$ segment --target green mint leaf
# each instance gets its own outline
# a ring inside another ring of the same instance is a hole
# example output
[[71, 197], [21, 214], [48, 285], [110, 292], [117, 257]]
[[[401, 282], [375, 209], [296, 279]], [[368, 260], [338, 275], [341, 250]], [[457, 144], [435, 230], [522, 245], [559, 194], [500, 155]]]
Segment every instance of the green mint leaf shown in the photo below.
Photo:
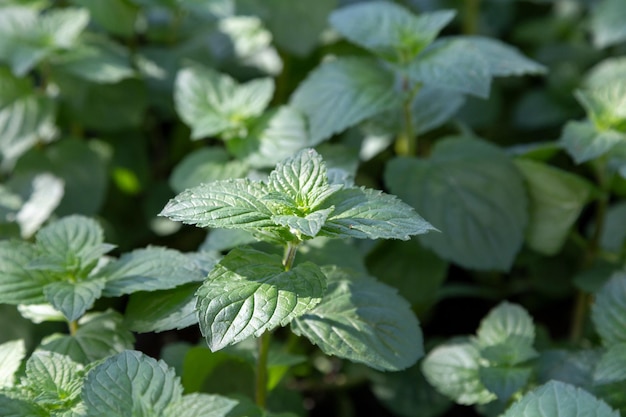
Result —
[[209, 184], [203, 184], [183, 192], [168, 202], [160, 215], [188, 224], [193, 224], [199, 227], [228, 228], [259, 228], [276, 226], [271, 220], [271, 211], [262, 203], [261, 199], [267, 192], [264, 184], [244, 179], [236, 179], [232, 180], [216, 181]]
[[554, 255], [560, 251], [571, 229], [591, 196], [592, 186], [589, 182], [580, 177], [562, 170], [540, 163], [525, 159], [519, 159], [514, 162], [525, 179], [528, 191], [530, 215], [528, 227], [526, 233], [526, 241], [531, 249], [545, 255]]
[[44, 287], [44, 294], [48, 302], [56, 309], [62, 313], [68, 321], [75, 321], [84, 315], [86, 311], [92, 307], [96, 299], [100, 298], [105, 284], [104, 280], [97, 280], [91, 279], [91, 280], [75, 282], [65, 282], [61, 281], [48, 284]]
[[380, 238], [408, 240], [411, 235], [423, 234], [436, 229], [415, 212], [413, 208], [399, 200], [397, 197], [375, 190], [363, 188], [350, 188], [338, 191], [325, 201], [324, 205], [334, 207], [334, 211], [330, 215], [319, 235], [331, 237], [347, 237], [376, 239]]
[[375, 369], [384, 370], [397, 370], [404, 369], [414, 364], [423, 354], [423, 341], [420, 326], [408, 303], [398, 295], [396, 290], [366, 275], [332, 267], [323, 269], [328, 279], [328, 291], [319, 305], [292, 322], [292, 331], [298, 335], [304, 336], [319, 347], [325, 353], [365, 364]]
[[191, 283], [168, 290], [149, 292], [134, 292], [130, 297], [124, 314], [126, 323], [130, 330], [142, 333], [149, 332], [160, 332], [168, 330], [185, 328], [197, 323], [198, 319], [195, 308], [196, 300], [195, 294], [200, 284]]
[[532, 374], [532, 368], [528, 367], [521, 367], [492, 366], [488, 367], [482, 367], [478, 370], [481, 381], [488, 390], [496, 395], [499, 400], [504, 402], [509, 400], [515, 393], [526, 386]]
[[200, 251], [212, 251], [219, 252], [232, 249], [236, 247], [250, 244], [256, 242], [256, 238], [247, 231], [239, 229], [212, 229], [205, 240], [199, 248]]
[[249, 135], [245, 137], [230, 139], [227, 143], [228, 150], [239, 159], [243, 160], [254, 167], [272, 167], [284, 159], [296, 153], [301, 149], [312, 144], [309, 139], [306, 120], [301, 112], [290, 106], [281, 106], [276, 109], [269, 110], [251, 124]]
[[50, 216], [58, 206], [64, 194], [64, 183], [60, 178], [48, 173], [43, 173], [34, 176], [29, 184], [30, 194], [16, 215], [16, 221], [20, 225], [21, 235], [24, 238], [30, 238]]
[[375, 59], [365, 58], [339, 58], [323, 64], [311, 72], [307, 78], [298, 87], [291, 98], [291, 105], [305, 114], [309, 118], [310, 139], [312, 146], [370, 117], [391, 109], [400, 108], [401, 102], [401, 95], [394, 90], [395, 79], [393, 73], [385, 69]]
[[168, 406], [164, 413], [164, 417], [196, 417], [200, 416], [223, 417], [231, 416], [230, 412], [239, 403], [235, 400], [217, 395], [212, 395], [197, 393], [183, 396], [181, 400]]
[[82, 387], [83, 375], [83, 367], [79, 364], [74, 362], [68, 357], [57, 353], [44, 351], [38, 351], [33, 353], [26, 363], [26, 377], [20, 382], [30, 390], [36, 393], [36, 402], [40, 405], [51, 405], [65, 408], [69, 408], [77, 402]]
[[480, 377], [480, 363], [481, 359], [479, 350], [470, 340], [459, 339], [437, 347], [428, 354], [422, 363], [422, 370], [428, 382], [440, 392], [460, 404], [468, 405], [477, 404], [486, 404], [496, 399], [496, 395], [485, 388]]
[[537, 352], [532, 347], [535, 336], [535, 329], [532, 319], [526, 310], [520, 306], [504, 301], [490, 311], [488, 315], [482, 320], [477, 333], [477, 341], [482, 356], [494, 364], [505, 365], [515, 365], [537, 356]]
[[624, 79], [626, 75], [626, 58], [609, 58], [602, 61], [591, 69], [586, 78], [583, 89], [575, 92], [577, 98], [587, 111], [589, 117], [599, 131], [613, 129], [622, 133], [626, 132], [626, 100], [624, 96], [626, 92], [626, 83]]
[[1, 393], [0, 394], [0, 414], [4, 417], [49, 417], [50, 415], [48, 411], [30, 401], [9, 397]]
[[330, 24], [350, 41], [370, 50], [391, 62], [407, 62], [411, 60], [435, 39], [439, 32], [444, 27], [453, 19], [456, 12], [449, 10], [426, 13], [416, 16], [400, 5], [391, 2], [375, 1], [374, 2], [360, 3], [341, 8], [330, 15]]
[[600, 242], [601, 247], [607, 251], [616, 252], [620, 251], [626, 239], [626, 223], [622, 221], [622, 220], [626, 214], [626, 202], [622, 202], [612, 205], [608, 208], [605, 223], [605, 227], [603, 227]]
[[601, 337], [604, 344], [610, 346], [614, 344], [626, 342], [626, 324], [623, 319], [626, 315], [626, 305], [624, 302], [626, 295], [626, 273], [618, 272], [604, 285], [596, 295], [592, 309], [592, 319], [598, 333]]
[[258, 337], [264, 332], [287, 324], [319, 303], [326, 289], [326, 278], [318, 266], [308, 262], [302, 263], [286, 272], [280, 257], [249, 249], [234, 249], [210, 272], [206, 280], [197, 292], [198, 299], [196, 307], [198, 311], [200, 328], [211, 350], [216, 351], [252, 336]]
[[[16, 78], [7, 68], [0, 68], [0, 155], [2, 159], [0, 166], [2, 170], [10, 170], [18, 158], [40, 141], [51, 140], [57, 131], [54, 122], [55, 116], [55, 103], [49, 98], [35, 92], [31, 82], [25, 78]], [[2, 27], [2, 16], [7, 10], [0, 8], [0, 27]], [[3, 40], [0, 28], [0, 56], [2, 56], [2, 46]]]
[[182, 387], [173, 368], [169, 368], [165, 362], [156, 360], [138, 351], [125, 351], [109, 358], [89, 372], [85, 379], [82, 397], [86, 407], [86, 417], [108, 417], [112, 416], [127, 417], [150, 417], [163, 414], [169, 405], [178, 401], [182, 398]]
[[404, 69], [413, 82], [421, 83], [434, 87], [453, 90], [485, 98], [489, 97], [491, 79], [496, 76], [504, 76], [545, 73], [545, 67], [523, 56], [517, 49], [494, 39], [472, 36], [461, 36], [457, 37], [449, 37], [436, 41], [414, 60]]
[[239, 135], [245, 136], [247, 121], [260, 115], [267, 106], [274, 92], [274, 84], [271, 78], [253, 80], [245, 84], [240, 85], [228, 75], [218, 73], [211, 69], [196, 65], [184, 69], [179, 72], [176, 79], [174, 97], [177, 111], [182, 120], [192, 127], [192, 139], [198, 139], [222, 134], [226, 138]]
[[292, 215], [284, 215], [272, 216], [272, 220], [277, 224], [287, 227], [293, 233], [299, 236], [302, 235], [309, 237], [314, 237], [318, 234], [333, 211], [333, 207], [330, 208], [316, 211], [303, 217]]
[[99, 360], [127, 349], [132, 349], [134, 345], [134, 335], [126, 329], [123, 323], [123, 317], [118, 313], [111, 311], [101, 313], [86, 314], [78, 322], [79, 327], [74, 335], [66, 335], [54, 334], [44, 339], [40, 348], [42, 350], [51, 351], [69, 356], [73, 361], [84, 364]]
[[40, 271], [32, 270], [27, 267], [36, 257], [37, 253], [31, 244], [21, 241], [2, 241], [0, 244], [0, 303], [9, 304], [41, 304], [45, 302], [43, 290], [45, 285], [51, 282], [51, 278]]
[[136, 21], [138, 17], [139, 8], [135, 4], [126, 2], [122, 0], [73, 0], [74, 3], [87, 9], [93, 22], [98, 26], [103, 28], [112, 34], [124, 37], [130, 37], [135, 34], [136, 26]]
[[243, 178], [248, 173], [249, 168], [245, 162], [234, 160], [230, 162], [228, 153], [222, 148], [215, 147], [213, 148], [203, 148], [188, 154], [175, 168], [169, 180], [169, 183], [173, 190], [179, 193], [189, 188], [197, 186], [201, 184], [219, 180], [225, 180], [233, 178]]
[[99, 270], [97, 276], [106, 281], [106, 286], [103, 292], [105, 296], [114, 297], [139, 291], [151, 291], [168, 289], [192, 282], [201, 281], [206, 277], [205, 271], [197, 266], [187, 255], [172, 249], [157, 247], [142, 248], [123, 255], [117, 260], [109, 263]]
[[619, 413], [613, 410], [603, 401], [598, 399], [585, 390], [573, 386], [559, 381], [551, 381], [528, 393], [512, 406], [503, 415], [503, 417], [551, 417], [555, 416], [564, 417], [576, 417], [582, 415], [587, 415], [595, 417], [619, 417]]
[[618, 343], [610, 346], [603, 354], [594, 371], [593, 379], [595, 384], [607, 384], [626, 380], [626, 343]]
[[506, 270], [510, 268], [523, 243], [525, 230], [528, 220], [526, 192], [521, 175], [507, 155], [495, 146], [479, 140], [460, 137], [442, 140], [437, 143], [429, 159], [396, 158], [387, 165], [385, 179], [391, 191], [412, 206], [442, 233], [431, 233], [419, 237], [421, 243], [444, 259], [457, 263], [468, 268]]
[[20, 340], [11, 341], [0, 344], [0, 389], [4, 387], [10, 387], [14, 385], [15, 374], [19, 368], [23, 359], [26, 354], [26, 350], [24, 341], [20, 339]]
[[594, 159], [606, 153], [618, 144], [626, 139], [626, 135], [613, 130], [607, 130], [599, 132], [591, 122], [583, 121], [570, 121], [566, 123], [561, 136], [560, 141], [567, 152], [574, 160], [578, 164]]
[[626, 19], [626, 4], [619, 0], [601, 0], [591, 10], [591, 30], [593, 37], [593, 43], [598, 48], [605, 48], [617, 44], [626, 40], [626, 27], [622, 24]]
[[93, 268], [100, 257], [110, 251], [115, 246], [103, 243], [103, 231], [95, 220], [80, 215], [73, 215], [65, 217], [42, 228], [36, 235], [36, 245], [40, 255], [34, 261], [29, 264], [29, 268], [53, 271], [63, 274], [63, 279], [72, 281], [84, 279]]
[[601, 356], [601, 350], [597, 349], [586, 349], [572, 350], [551, 349], [542, 352], [536, 363], [536, 368], [537, 378], [539, 382], [546, 382], [552, 380], [556, 380], [588, 389], [592, 389], [594, 369]]

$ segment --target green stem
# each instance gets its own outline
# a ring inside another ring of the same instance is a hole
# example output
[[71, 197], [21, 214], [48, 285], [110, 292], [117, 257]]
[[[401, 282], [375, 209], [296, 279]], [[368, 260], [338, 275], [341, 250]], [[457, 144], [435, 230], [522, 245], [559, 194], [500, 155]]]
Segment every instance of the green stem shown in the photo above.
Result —
[[259, 337], [257, 341], [258, 345], [258, 356], [256, 374], [256, 384], [255, 397], [256, 405], [265, 410], [267, 401], [267, 364], [270, 341], [270, 333], [266, 332]]
[[69, 331], [71, 336], [74, 336], [78, 330], [78, 322], [76, 321], [72, 321], [68, 322]]
[[395, 145], [395, 153], [401, 156], [413, 156], [418, 154], [418, 139], [415, 130], [412, 113], [412, 101], [422, 85], [411, 86], [408, 79], [404, 79], [403, 84], [403, 91], [405, 91], [406, 96], [403, 105], [403, 116], [404, 128], [396, 140]]
[[478, 24], [480, 13], [480, 0], [465, 0], [466, 4], [462, 24], [462, 30], [465, 35], [472, 35], [478, 33]]
[[289, 242], [285, 250], [285, 254], [282, 262], [285, 268], [285, 271], [289, 271], [292, 267], [297, 253], [297, 249], [299, 245], [299, 243]]

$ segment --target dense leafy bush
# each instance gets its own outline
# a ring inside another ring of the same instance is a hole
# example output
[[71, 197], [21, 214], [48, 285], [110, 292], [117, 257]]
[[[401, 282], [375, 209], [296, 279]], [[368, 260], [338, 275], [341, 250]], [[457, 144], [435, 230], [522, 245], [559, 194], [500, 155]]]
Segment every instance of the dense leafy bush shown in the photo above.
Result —
[[626, 167], [626, 3], [622, 0], [483, 0], [409, 0], [405, 1], [303, 0], [0, 0], [0, 327], [0, 416], [112, 417], [387, 415], [392, 416], [617, 416], [626, 411], [626, 272], [624, 268]]

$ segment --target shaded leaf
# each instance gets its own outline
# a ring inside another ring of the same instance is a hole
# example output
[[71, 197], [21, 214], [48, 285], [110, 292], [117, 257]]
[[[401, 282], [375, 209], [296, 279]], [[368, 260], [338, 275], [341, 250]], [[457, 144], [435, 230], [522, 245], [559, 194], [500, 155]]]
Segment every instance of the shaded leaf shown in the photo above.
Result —
[[86, 280], [88, 281], [70, 282], [54, 282], [46, 285], [44, 289], [44, 294], [48, 302], [56, 309], [62, 312], [68, 321], [75, 321], [84, 315], [86, 311], [92, 307], [96, 299], [100, 297], [105, 284], [103, 280]]
[[0, 303], [13, 304], [40, 304], [45, 302], [43, 290], [45, 285], [51, 282], [51, 278], [47, 275], [39, 271], [29, 269], [28, 265], [37, 255], [32, 244], [20, 241], [2, 241], [0, 244]]
[[610, 280], [604, 285], [596, 295], [594, 301], [592, 308], [592, 319], [597, 331], [601, 337], [604, 344], [610, 346], [614, 344], [626, 342], [626, 275], [623, 271], [614, 274]]
[[593, 377], [596, 384], [606, 384], [626, 380], [626, 343], [618, 343], [610, 346], [603, 354], [595, 369]]

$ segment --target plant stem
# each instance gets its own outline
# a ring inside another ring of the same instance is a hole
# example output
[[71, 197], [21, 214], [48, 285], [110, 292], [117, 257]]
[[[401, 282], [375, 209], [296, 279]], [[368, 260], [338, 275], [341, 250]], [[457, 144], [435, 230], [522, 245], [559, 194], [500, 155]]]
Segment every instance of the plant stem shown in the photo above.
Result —
[[403, 91], [407, 94], [403, 103], [403, 112], [404, 130], [399, 135], [395, 143], [395, 150], [398, 155], [403, 156], [412, 156], [418, 154], [418, 139], [415, 130], [412, 113], [412, 101], [422, 85], [417, 85], [412, 88], [408, 79], [403, 79]]
[[289, 242], [285, 250], [285, 254], [282, 262], [285, 268], [285, 271], [289, 271], [292, 267], [297, 253], [297, 249], [299, 245], [299, 243]]
[[258, 354], [256, 374], [256, 384], [255, 395], [256, 405], [263, 409], [266, 409], [267, 391], [267, 363], [270, 340], [270, 333], [266, 332], [259, 337], [257, 341], [258, 345]]
[[465, 9], [463, 16], [462, 27], [463, 33], [466, 35], [472, 35], [478, 33], [478, 22], [480, 14], [480, 0], [465, 0], [466, 4]]
[[76, 321], [69, 321], [68, 324], [70, 335], [74, 336], [78, 330], [78, 322]]

